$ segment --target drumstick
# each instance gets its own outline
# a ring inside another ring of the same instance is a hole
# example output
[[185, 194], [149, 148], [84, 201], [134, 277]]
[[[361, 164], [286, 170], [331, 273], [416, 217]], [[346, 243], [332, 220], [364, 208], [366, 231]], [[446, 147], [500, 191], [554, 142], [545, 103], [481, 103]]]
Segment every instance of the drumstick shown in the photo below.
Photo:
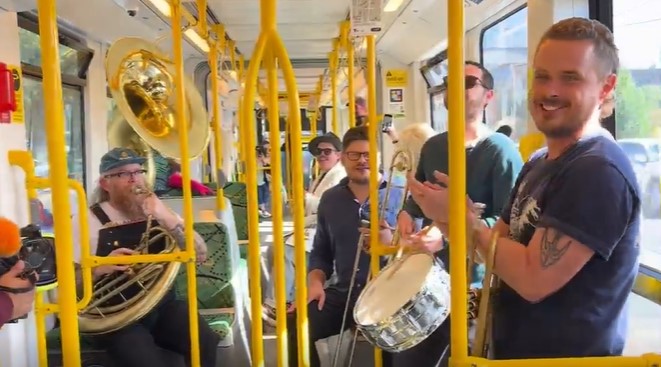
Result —
[[[386, 280], [388, 280], [398, 271], [401, 266], [402, 262], [398, 262], [400, 263], [395, 263], [395, 264], [392, 271], [386, 276]], [[425, 235], [435, 226], [431, 225], [425, 227], [420, 231], [420, 235]], [[402, 256], [403, 252], [404, 246], [400, 245], [396, 255], [396, 259], [398, 259]]]

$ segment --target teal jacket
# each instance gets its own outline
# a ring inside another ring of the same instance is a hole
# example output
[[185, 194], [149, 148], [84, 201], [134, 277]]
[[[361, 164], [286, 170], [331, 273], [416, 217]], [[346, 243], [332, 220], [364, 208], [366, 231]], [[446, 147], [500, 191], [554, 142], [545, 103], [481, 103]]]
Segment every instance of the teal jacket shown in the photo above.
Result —
[[[508, 202], [510, 195], [523, 164], [519, 151], [513, 141], [502, 133], [493, 133], [480, 141], [474, 146], [466, 149], [467, 194], [472, 200], [487, 205], [482, 218], [490, 227], [494, 225]], [[434, 174], [435, 170], [449, 175], [448, 133], [444, 132], [431, 138], [423, 145], [416, 173], [416, 179], [421, 182], [427, 181], [435, 183]], [[408, 198], [404, 210], [416, 219], [421, 219], [423, 226], [432, 223], [424, 215], [419, 207], [412, 198]], [[480, 265], [472, 269], [473, 286], [480, 287], [484, 274], [484, 267]], [[438, 255], [449, 271], [449, 250], [451, 246], [447, 246]]]

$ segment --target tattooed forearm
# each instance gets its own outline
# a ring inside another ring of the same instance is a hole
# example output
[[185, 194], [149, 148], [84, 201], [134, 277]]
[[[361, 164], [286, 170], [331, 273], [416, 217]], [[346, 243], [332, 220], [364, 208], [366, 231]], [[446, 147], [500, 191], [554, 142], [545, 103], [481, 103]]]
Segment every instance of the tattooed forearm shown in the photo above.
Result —
[[567, 251], [572, 243], [572, 240], [568, 238], [558, 231], [547, 227], [543, 232], [541, 242], [540, 256], [542, 268], [547, 268], [558, 262]]
[[[178, 245], [181, 249], [185, 249], [185, 239], [184, 228], [183, 224], [179, 223], [169, 232], [174, 238]], [[194, 232], [194, 245], [195, 249], [198, 249], [205, 245], [205, 243], [201, 236], [196, 232]]]

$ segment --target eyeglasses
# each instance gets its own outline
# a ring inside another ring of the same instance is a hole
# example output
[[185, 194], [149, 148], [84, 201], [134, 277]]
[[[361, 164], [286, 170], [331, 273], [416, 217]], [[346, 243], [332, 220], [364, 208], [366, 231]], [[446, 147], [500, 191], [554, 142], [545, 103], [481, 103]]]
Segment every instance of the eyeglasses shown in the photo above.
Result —
[[109, 178], [116, 177], [122, 179], [131, 179], [135, 177], [144, 175], [147, 171], [143, 169], [142, 170], [132, 171], [126, 171], [110, 174], [104, 176], [105, 178]]
[[321, 149], [317, 149], [317, 154], [314, 156], [330, 156], [332, 153], [337, 152], [337, 151], [331, 148], [319, 148]]
[[[486, 88], [487, 89], [491, 89], [484, 85], [484, 84], [479, 78], [471, 75], [466, 75], [465, 78], [465, 90], [469, 90], [479, 85], [480, 85]], [[441, 86], [442, 90], [445, 91], [447, 90], [448, 82], [448, 77], [446, 76], [444, 77], [443, 78], [443, 83]]]
[[355, 152], [351, 151], [349, 152], [345, 152], [346, 157], [351, 161], [356, 161], [360, 160], [361, 157], [364, 157], [365, 159], [369, 159], [369, 152]]

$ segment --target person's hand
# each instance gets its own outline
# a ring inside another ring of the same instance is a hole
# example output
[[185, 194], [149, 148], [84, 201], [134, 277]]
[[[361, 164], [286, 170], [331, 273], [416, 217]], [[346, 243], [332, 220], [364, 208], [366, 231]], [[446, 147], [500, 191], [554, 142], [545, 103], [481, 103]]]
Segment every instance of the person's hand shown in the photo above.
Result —
[[9, 289], [33, 289], [27, 292], [18, 293], [6, 292], [13, 304], [13, 311], [11, 317], [12, 320], [27, 314], [32, 310], [34, 301], [34, 285], [27, 279], [23, 279], [18, 277], [25, 268], [25, 263], [21, 260], [16, 263], [11, 269], [0, 277], [0, 286]]
[[[97, 278], [104, 275], [109, 274], [120, 271], [126, 271], [130, 265], [102, 265], [92, 269], [93, 275]], [[121, 256], [132, 255], [136, 254], [136, 251], [126, 248], [117, 248], [111, 252], [108, 256]]]
[[199, 265], [205, 262], [207, 258], [207, 247], [205, 243], [201, 243], [203, 244], [196, 246], [195, 250], [196, 256], [196, 261]]
[[320, 312], [323, 308], [325, 301], [325, 295], [324, 284], [318, 281], [313, 281], [308, 284], [308, 303], [309, 303], [315, 300], [318, 302], [318, 309]]
[[[390, 245], [392, 241], [393, 235], [393, 230], [385, 220], [381, 220], [380, 224], [379, 237], [379, 242], [383, 244]], [[360, 227], [359, 231], [363, 236], [362, 247], [365, 252], [369, 253], [370, 247], [370, 228], [366, 228]]]
[[[408, 181], [410, 191], [413, 198], [423, 212], [426, 217], [438, 223], [448, 223], [448, 209], [449, 201], [448, 188], [449, 180], [448, 176], [435, 170], [434, 175], [439, 184], [434, 184], [427, 181], [423, 183], [418, 181], [410, 174]], [[445, 187], [438, 185], [442, 183]]]
[[413, 219], [409, 213], [405, 211], [401, 211], [397, 218], [397, 225], [400, 233], [403, 238], [405, 238], [413, 234], [415, 229], [415, 224]]
[[160, 225], [164, 226], [166, 228], [174, 228], [179, 221], [177, 217], [157, 196], [151, 193], [146, 196], [142, 202], [142, 209], [145, 216], [151, 216], [158, 221]]
[[435, 253], [439, 251], [443, 248], [443, 235], [440, 229], [435, 226], [429, 226], [431, 227], [426, 227], [417, 233], [405, 238], [403, 242], [405, 246], [412, 248], [413, 250], [430, 253]]

